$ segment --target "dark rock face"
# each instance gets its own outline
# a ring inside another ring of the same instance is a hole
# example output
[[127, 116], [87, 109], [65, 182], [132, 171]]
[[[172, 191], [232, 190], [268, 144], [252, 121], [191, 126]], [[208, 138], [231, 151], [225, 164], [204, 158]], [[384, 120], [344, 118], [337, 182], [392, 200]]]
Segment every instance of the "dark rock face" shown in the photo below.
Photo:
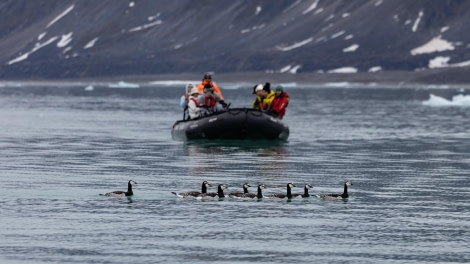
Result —
[[300, 73], [327, 72], [337, 69], [341, 72], [398, 71], [412, 71], [438, 68], [459, 69], [453, 76], [459, 77], [463, 67], [470, 65], [470, 36], [467, 31], [470, 20], [470, 1], [460, 0], [358, 0], [311, 0], [307, 1], [275, 0], [258, 0], [252, 1], [234, 0], [156, 0], [36, 0], [5, 0], [0, 5], [0, 78], [70, 78], [179, 73], [202, 73], [208, 71], [220, 73], [247, 72], [283, 72]]

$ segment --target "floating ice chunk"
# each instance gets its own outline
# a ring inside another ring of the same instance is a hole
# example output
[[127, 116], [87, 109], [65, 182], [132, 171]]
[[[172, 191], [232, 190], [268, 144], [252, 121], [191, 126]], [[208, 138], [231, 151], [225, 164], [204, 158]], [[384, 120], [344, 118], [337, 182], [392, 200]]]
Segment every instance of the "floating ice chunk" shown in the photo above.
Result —
[[348, 52], [352, 52], [356, 51], [359, 47], [359, 45], [358, 44], [354, 44], [350, 46], [344, 49], [343, 48], [343, 52], [347, 53]]
[[427, 43], [410, 51], [413, 56], [416, 55], [429, 53], [440, 52], [450, 50], [454, 50], [455, 48], [453, 44], [447, 41], [442, 39], [441, 36], [439, 36], [434, 38]]
[[85, 87], [84, 90], [87, 91], [93, 91], [94, 89], [95, 88], [91, 85], [89, 85]]
[[129, 3], [129, 7], [134, 7], [135, 5], [135, 1], [134, 3], [133, 1]]
[[437, 96], [432, 94], [430, 94], [430, 98], [427, 100], [422, 102], [423, 105], [434, 106], [466, 106], [466, 107], [470, 106], [470, 96], [468, 95], [459, 95], [453, 96], [451, 100], [448, 100], [442, 97]]
[[325, 86], [330, 87], [349, 87], [350, 85], [350, 83], [348, 82], [328, 82], [330, 83], [325, 83]]
[[197, 83], [201, 81], [199, 80], [168, 80], [164, 81], [152, 81], [148, 83], [151, 85], [162, 86], [183, 86], [189, 83]]
[[108, 87], [113, 88], [138, 88], [141, 87], [137, 84], [129, 83], [122, 81], [121, 81], [116, 84], [109, 84]]

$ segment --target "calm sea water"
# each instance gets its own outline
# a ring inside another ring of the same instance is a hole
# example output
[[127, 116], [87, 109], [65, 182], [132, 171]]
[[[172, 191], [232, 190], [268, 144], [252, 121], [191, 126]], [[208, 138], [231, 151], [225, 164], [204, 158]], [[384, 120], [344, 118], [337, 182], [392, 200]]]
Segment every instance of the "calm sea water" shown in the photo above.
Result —
[[[286, 143], [221, 141], [215, 142], [176, 142], [171, 139], [170, 129], [174, 121], [183, 117], [178, 104], [184, 86], [139, 87], [135, 89], [94, 86], [92, 90], [81, 84], [11, 84], [0, 86], [0, 174], [2, 181], [2, 198], [0, 202], [0, 263], [334, 263], [470, 263], [470, 227], [470, 108], [464, 104], [440, 106], [428, 101], [430, 93], [448, 99], [469, 92], [464, 89], [365, 87], [308, 87], [286, 88], [292, 98], [285, 121], [290, 126], [291, 136]], [[308, 183], [312, 185], [311, 193], [341, 192], [345, 180], [353, 181], [348, 201], [323, 201], [316, 198], [284, 200], [243, 201], [231, 199], [202, 201], [176, 198], [170, 191], [199, 190], [203, 179], [215, 185], [222, 183], [229, 185], [227, 192], [241, 191], [242, 183], [266, 184], [265, 193], [284, 192], [286, 183], [293, 182], [297, 193]], [[224, 96], [236, 107], [249, 106], [252, 99], [251, 87], [224, 90]], [[136, 181], [133, 198], [108, 198], [97, 194], [125, 189], [130, 178]]]

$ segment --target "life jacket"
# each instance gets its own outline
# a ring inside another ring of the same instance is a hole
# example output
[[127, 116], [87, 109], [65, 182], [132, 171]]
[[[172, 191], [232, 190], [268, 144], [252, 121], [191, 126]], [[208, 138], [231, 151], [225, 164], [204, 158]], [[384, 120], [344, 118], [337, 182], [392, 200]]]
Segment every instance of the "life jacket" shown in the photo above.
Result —
[[190, 101], [191, 100], [195, 103], [197, 107], [200, 107], [200, 105], [198, 101], [193, 97], [190, 97]]
[[212, 81], [208, 82], [207, 81], [203, 81], [202, 83], [197, 86], [198, 90], [200, 94], [203, 94], [204, 87], [206, 84], [210, 84], [214, 88], [214, 92], [218, 94], [220, 99], [220, 100], [224, 100], [224, 99], [220, 90], [217, 85], [213, 82]]
[[204, 105], [207, 107], [214, 107], [216, 105], [216, 101], [214, 96], [204, 96]]
[[286, 110], [287, 105], [288, 106], [290, 99], [289, 95], [287, 93], [283, 92], [279, 97], [275, 97], [275, 98], [272, 102], [270, 108], [274, 110], [278, 115], [281, 119], [285, 114]]
[[261, 101], [261, 104], [262, 110], [267, 110], [271, 104], [275, 97], [275, 93], [273, 91], [269, 91], [271, 92]]

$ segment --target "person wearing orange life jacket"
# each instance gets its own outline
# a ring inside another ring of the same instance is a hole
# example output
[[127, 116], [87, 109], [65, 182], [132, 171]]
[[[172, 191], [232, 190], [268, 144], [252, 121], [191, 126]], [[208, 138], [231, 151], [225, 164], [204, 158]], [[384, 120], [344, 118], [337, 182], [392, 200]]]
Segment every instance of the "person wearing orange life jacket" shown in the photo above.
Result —
[[200, 105], [197, 99], [199, 95], [199, 92], [197, 88], [195, 87], [193, 87], [190, 92], [190, 95], [188, 101], [188, 111], [190, 119], [195, 119], [201, 116], [201, 110]]
[[227, 104], [225, 103], [224, 98], [218, 86], [213, 82], [212, 81], [212, 76], [210, 73], [206, 73], [203, 78], [201, 83], [197, 86], [199, 93], [202, 94], [204, 89], [204, 87], [207, 83], [208, 84], [212, 86], [215, 93], [219, 95], [220, 101], [219, 103], [225, 107], [226, 107]]
[[252, 107], [259, 110], [264, 111], [268, 110], [271, 104], [275, 97], [275, 93], [270, 89], [270, 84], [268, 81], [264, 86], [261, 84], [256, 85], [253, 89], [253, 94], [256, 94], [256, 98], [254, 102], [252, 103]]

